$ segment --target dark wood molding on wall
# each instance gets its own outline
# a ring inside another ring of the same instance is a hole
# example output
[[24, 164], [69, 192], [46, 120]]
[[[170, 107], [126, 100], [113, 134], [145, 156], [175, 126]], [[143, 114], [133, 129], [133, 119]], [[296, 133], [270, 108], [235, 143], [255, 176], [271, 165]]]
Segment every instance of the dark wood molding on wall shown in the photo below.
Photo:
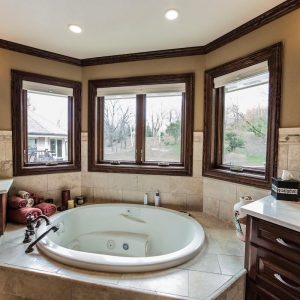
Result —
[[209, 53], [237, 39], [265, 25], [293, 11], [300, 8], [300, 0], [288, 0], [264, 13], [240, 26], [224, 35], [209, 43], [205, 47], [205, 54]]
[[79, 59], [68, 56], [62, 55], [57, 53], [51, 52], [28, 46], [13, 42], [0, 39], [0, 48], [9, 50], [17, 52], [34, 56], [42, 58], [56, 61], [73, 65], [80, 66], [81, 66], [81, 60]]
[[247, 22], [204, 46], [200, 46], [181, 48], [163, 50], [151, 51], [136, 53], [105, 56], [92, 58], [80, 59], [32, 47], [1, 39], [0, 40], [0, 48], [6, 49], [17, 52], [65, 63], [78, 66], [90, 66], [125, 62], [157, 59], [178, 57], [200, 55], [207, 54], [241, 37], [275, 20], [299, 8], [300, 8], [300, 0], [288, 0]]
[[[139, 174], [165, 175], [180, 176], [192, 176], [193, 164], [193, 145], [194, 103], [195, 73], [179, 73], [177, 74], [170, 74], [107, 79], [93, 80], [88, 80], [88, 172], [95, 172], [126, 173]], [[145, 145], [144, 126], [146, 123], [145, 113], [146, 95], [136, 95], [136, 106], [137, 110], [136, 129], [136, 144], [135, 149], [137, 154], [135, 159], [130, 161], [122, 161], [117, 165], [112, 164], [112, 160], [105, 160], [103, 153], [104, 146], [103, 142], [104, 106], [104, 97], [97, 97], [97, 89], [101, 88], [116, 87], [127, 87], [141, 85], [171, 84], [174, 83], [185, 83], [185, 91], [182, 103], [182, 116], [181, 120], [182, 136], [182, 148], [181, 153], [182, 161], [171, 163], [167, 166], [162, 166], [158, 165], [159, 161], [145, 161]]]
[[87, 66], [107, 64], [136, 61], [149, 60], [165, 58], [181, 57], [186, 56], [202, 55], [205, 54], [205, 46], [198, 46], [196, 47], [180, 48], [154, 51], [150, 51], [137, 53], [118, 55], [106, 56], [93, 58], [83, 59], [81, 60], [82, 66]]
[[[272, 176], [276, 176], [277, 172], [278, 136], [279, 130], [280, 110], [282, 74], [282, 43], [278, 43], [268, 47], [213, 68], [205, 71], [204, 122], [203, 141], [210, 141], [203, 144], [203, 166], [202, 173], [204, 177], [209, 177], [222, 180], [269, 189], [271, 185]], [[221, 76], [258, 64], [266, 61], [268, 62], [269, 72], [269, 94], [267, 144], [266, 167], [264, 172], [248, 168], [244, 168], [244, 172], [237, 172], [230, 170], [230, 166], [222, 163], [222, 149], [220, 143], [223, 140], [218, 136], [222, 131], [223, 123], [218, 122], [218, 101], [219, 103], [218, 89], [214, 87], [214, 79]]]
[[[72, 172], [81, 171], [81, 92], [82, 86], [81, 82], [55, 77], [15, 70], [11, 70], [11, 101], [12, 123], [13, 176], [36, 175], [66, 172]], [[68, 118], [69, 140], [69, 156], [68, 161], [59, 162], [55, 165], [48, 166], [50, 165], [39, 163], [31, 163], [24, 160], [24, 150], [26, 150], [27, 142], [27, 91], [23, 90], [23, 81], [28, 81], [36, 83], [47, 84], [55, 86], [70, 88], [73, 90], [73, 96], [69, 98]]]

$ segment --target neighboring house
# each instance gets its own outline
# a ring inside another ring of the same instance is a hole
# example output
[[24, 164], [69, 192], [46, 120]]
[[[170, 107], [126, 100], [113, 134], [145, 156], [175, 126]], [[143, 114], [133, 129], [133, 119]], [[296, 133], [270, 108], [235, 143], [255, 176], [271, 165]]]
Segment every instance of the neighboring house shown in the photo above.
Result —
[[50, 121], [41, 116], [33, 110], [28, 110], [28, 124], [27, 122], [28, 130], [28, 162], [54, 161], [61, 160], [68, 160], [68, 134], [67, 129], [61, 127], [59, 120], [56, 125], [55, 122]]

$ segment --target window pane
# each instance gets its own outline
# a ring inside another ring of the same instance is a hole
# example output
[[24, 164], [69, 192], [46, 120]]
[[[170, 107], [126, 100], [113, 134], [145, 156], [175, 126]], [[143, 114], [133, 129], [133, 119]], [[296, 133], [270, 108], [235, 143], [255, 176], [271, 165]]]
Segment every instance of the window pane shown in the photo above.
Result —
[[28, 91], [27, 96], [27, 157], [27, 162], [34, 163], [61, 161], [68, 161], [68, 97]]
[[174, 162], [181, 162], [181, 126], [182, 104], [182, 93], [155, 93], [146, 95], [146, 109], [145, 156], [145, 161]]
[[268, 118], [268, 100], [269, 86], [268, 82], [269, 74], [265, 73], [246, 79], [225, 86], [224, 124], [223, 137], [223, 164], [228, 164], [236, 166], [249, 167], [265, 168], [266, 160], [266, 153]]
[[104, 160], [129, 161], [135, 161], [135, 141], [136, 119], [136, 95], [117, 95], [115, 96], [105, 96], [104, 105]]

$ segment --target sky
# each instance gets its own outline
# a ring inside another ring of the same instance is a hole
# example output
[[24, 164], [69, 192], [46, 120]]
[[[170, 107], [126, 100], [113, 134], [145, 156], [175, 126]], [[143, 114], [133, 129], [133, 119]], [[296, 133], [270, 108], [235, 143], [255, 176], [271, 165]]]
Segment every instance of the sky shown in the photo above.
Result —
[[42, 117], [57, 125], [59, 120], [62, 128], [68, 128], [68, 96], [59, 96], [48, 94], [40, 94], [36, 93], [28, 92], [28, 99], [29, 99], [28, 103], [34, 111]]

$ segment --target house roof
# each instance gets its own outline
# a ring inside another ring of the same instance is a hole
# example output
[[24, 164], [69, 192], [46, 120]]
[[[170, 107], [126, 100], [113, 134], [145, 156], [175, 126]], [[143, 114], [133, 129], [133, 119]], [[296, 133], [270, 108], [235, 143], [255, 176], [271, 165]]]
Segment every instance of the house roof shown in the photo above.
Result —
[[50, 136], [67, 136], [68, 133], [66, 128], [63, 128], [59, 126], [53, 122], [49, 120], [48, 120], [37, 113], [33, 110], [28, 110], [28, 125], [27, 123], [28, 129], [28, 133], [32, 135], [33, 134], [45, 135]]

